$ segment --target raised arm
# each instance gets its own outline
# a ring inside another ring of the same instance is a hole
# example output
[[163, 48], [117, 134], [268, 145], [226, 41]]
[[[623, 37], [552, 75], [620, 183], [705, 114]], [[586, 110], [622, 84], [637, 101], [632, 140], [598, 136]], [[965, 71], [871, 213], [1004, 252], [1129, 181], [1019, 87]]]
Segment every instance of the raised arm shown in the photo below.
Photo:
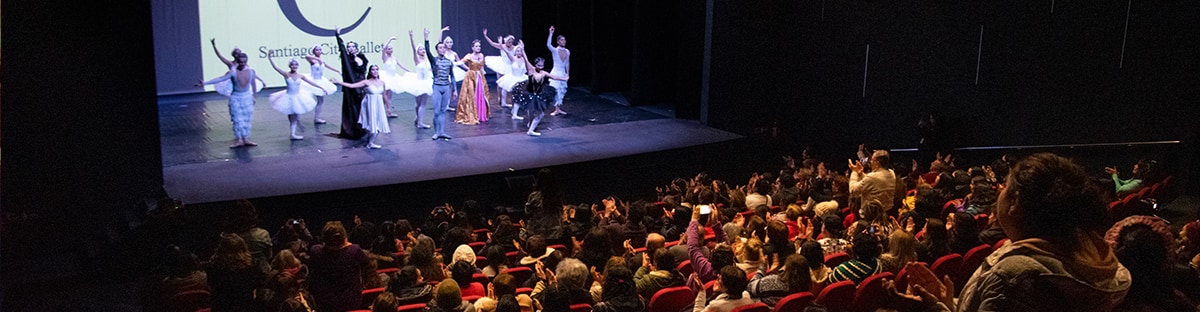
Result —
[[429, 39], [428, 41], [429, 30], [425, 28], [424, 33], [424, 45], [427, 58], [427, 61], [431, 62], [431, 66], [433, 64], [432, 63], [435, 58], [430, 49]]
[[287, 78], [288, 76], [287, 72], [284, 71], [277, 67], [277, 66], [273, 61], [273, 59], [274, 51], [269, 51], [268, 54], [268, 58], [269, 62], [274, 69], [281, 75]]
[[502, 44], [494, 41], [493, 42], [489, 36], [488, 38], [488, 31], [485, 27], [482, 32], [483, 32], [484, 37], [488, 44], [498, 49], [505, 50], [505, 49]]
[[225, 58], [217, 47], [215, 42], [215, 38], [211, 38], [210, 41], [211, 44], [215, 53], [218, 57], [227, 67], [232, 66], [233, 62], [228, 59]]
[[413, 57], [414, 66], [419, 63], [419, 58], [417, 52], [417, 48], [413, 39], [413, 31], [409, 29], [408, 33]]
[[554, 36], [555, 28], [554, 26], [550, 26], [549, 32], [549, 36], [547, 37], [546, 44], [547, 48], [553, 53], [551, 54], [557, 54], [556, 48], [552, 45], [552, 40]]

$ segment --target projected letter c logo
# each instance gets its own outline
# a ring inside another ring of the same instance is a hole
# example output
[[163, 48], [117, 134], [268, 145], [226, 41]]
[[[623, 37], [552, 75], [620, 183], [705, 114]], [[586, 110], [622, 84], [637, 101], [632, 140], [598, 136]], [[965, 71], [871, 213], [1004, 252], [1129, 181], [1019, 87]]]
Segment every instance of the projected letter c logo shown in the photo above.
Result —
[[[279, 7], [286, 18], [298, 29], [311, 35], [326, 37], [335, 30], [333, 29], [321, 28], [308, 21], [301, 12], [295, 0], [278, 0]], [[347, 33], [353, 30], [363, 22], [371, 10], [369, 6], [355, 23], [351, 25], [342, 28], [342, 33]]]

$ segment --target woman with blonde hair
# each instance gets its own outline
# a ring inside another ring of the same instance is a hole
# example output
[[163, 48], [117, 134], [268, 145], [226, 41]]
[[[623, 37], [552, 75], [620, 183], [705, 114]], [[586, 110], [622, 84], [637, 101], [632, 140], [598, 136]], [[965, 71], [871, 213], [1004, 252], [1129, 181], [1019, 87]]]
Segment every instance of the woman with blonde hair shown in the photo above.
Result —
[[898, 273], [908, 262], [917, 261], [917, 252], [916, 250], [917, 242], [913, 234], [898, 229], [892, 231], [888, 238], [888, 251], [880, 256], [880, 260], [881, 269], [887, 272]]

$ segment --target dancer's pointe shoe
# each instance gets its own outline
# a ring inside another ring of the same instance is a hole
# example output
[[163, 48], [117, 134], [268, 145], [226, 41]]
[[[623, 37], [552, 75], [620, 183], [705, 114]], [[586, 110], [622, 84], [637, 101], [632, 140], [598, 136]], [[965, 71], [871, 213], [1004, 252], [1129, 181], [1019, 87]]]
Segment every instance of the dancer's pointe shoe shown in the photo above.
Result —
[[302, 136], [293, 134], [293, 135], [290, 136], [291, 140], [302, 140], [305, 138]]
[[514, 114], [511, 118], [511, 119], [516, 120], [524, 120], [525, 118], [521, 116], [515, 115]]
[[556, 110], [550, 114], [551, 116], [566, 115], [567, 115], [567, 112], [560, 110]]
[[399, 115], [395, 113], [390, 113], [390, 112], [387, 114], [387, 118], [398, 118], [399, 116]]
[[453, 138], [447, 135], [443, 135], [438, 137], [443, 140], [448, 141]]
[[245, 140], [244, 143], [245, 146], [257, 146], [258, 144], [254, 142], [247, 140]]
[[541, 133], [533, 131], [529, 131], [528, 130], [527, 135], [532, 136], [536, 136], [534, 137], [541, 136]]
[[501, 103], [500, 107], [505, 108], [512, 107], [512, 105], [507, 103]]
[[416, 128], [421, 129], [430, 129], [431, 127], [430, 125], [424, 124], [423, 124], [416, 125]]
[[377, 144], [368, 144], [367, 147], [369, 149], [378, 149], [382, 148], [382, 146]]
[[314, 119], [314, 124], [318, 124], [318, 125], [322, 124], [326, 124], [327, 122], [326, 120], [322, 119]]

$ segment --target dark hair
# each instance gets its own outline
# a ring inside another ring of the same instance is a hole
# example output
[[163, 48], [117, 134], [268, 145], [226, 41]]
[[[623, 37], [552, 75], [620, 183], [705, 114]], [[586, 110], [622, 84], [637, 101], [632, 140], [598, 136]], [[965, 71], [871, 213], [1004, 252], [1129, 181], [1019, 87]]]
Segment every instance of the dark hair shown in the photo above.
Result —
[[259, 222], [257, 210], [251, 202], [245, 199], [240, 199], [234, 202], [232, 218], [230, 222], [230, 232], [237, 233], [243, 233], [257, 226]]
[[1121, 229], [1116, 244], [1114, 252], [1120, 263], [1128, 269], [1133, 281], [1126, 300], [1147, 299], [1157, 297], [1157, 293], [1171, 293], [1171, 283], [1163, 283], [1162, 281], [1172, 280], [1168, 277], [1170, 260], [1167, 253], [1169, 243], [1151, 227], [1145, 224], [1132, 224]]
[[761, 195], [769, 195], [772, 187], [772, 181], [765, 179], [760, 179], [755, 182], [754, 188], [755, 192]]
[[585, 263], [589, 267], [596, 267], [603, 266], [608, 259], [614, 255], [612, 248], [612, 244], [608, 230], [601, 226], [596, 226], [585, 236], [580, 248], [582, 249], [577, 252], [576, 257]]
[[473, 276], [475, 272], [475, 267], [471, 263], [464, 261], [455, 261], [448, 268], [451, 274], [451, 278], [453, 279], [461, 285], [469, 286], [471, 284]]
[[535, 65], [540, 62], [544, 64], [545, 61], [544, 58], [540, 57], [536, 57], [533, 61], [534, 66]]
[[460, 227], [452, 227], [443, 235], [442, 249], [441, 253], [443, 256], [443, 262], [449, 264], [453, 259], [453, 255], [456, 249], [461, 245], [465, 245], [472, 242], [472, 231], [468, 229]]
[[800, 254], [807, 259], [816, 259], [813, 261], [808, 261], [809, 269], [818, 269], [823, 263], [824, 257], [824, 252], [822, 246], [816, 240], [808, 240], [803, 243], [800, 248]]
[[623, 265], [618, 265], [605, 270], [605, 279], [602, 288], [602, 301], [607, 301], [613, 298], [622, 297], [633, 297], [637, 295], [632, 271]]
[[379, 77], [372, 74], [372, 69], [378, 70], [379, 69], [378, 65], [371, 65], [368, 69], [366, 79], [368, 79], [379, 78]]
[[542, 312], [569, 312], [571, 303], [570, 299], [570, 290], [562, 287], [557, 283], [552, 283], [545, 288], [542, 293], [542, 297], [539, 301], [543, 308]]
[[710, 254], [710, 260], [712, 267], [723, 267], [727, 265], [732, 265], [737, 264], [736, 256], [731, 247], [725, 244], [718, 244]]
[[546, 240], [540, 235], [532, 235], [527, 238], [523, 247], [528, 256], [536, 258], [545, 255], [547, 250]]
[[506, 273], [500, 273], [492, 280], [493, 290], [496, 295], [515, 295], [517, 287], [518, 286], [514, 276], [510, 274]]
[[460, 285], [452, 279], [443, 279], [437, 286], [435, 290], [434, 301], [437, 307], [447, 310], [454, 309], [463, 304]]
[[742, 236], [752, 237], [756, 237], [760, 239], [765, 241], [766, 237], [766, 222], [763, 218], [756, 215], [751, 215], [747, 220], [745, 224], [746, 232]]
[[746, 273], [735, 265], [728, 265], [720, 268], [719, 275], [723, 286], [724, 286], [727, 297], [731, 299], [740, 299], [748, 284]]
[[[495, 308], [495, 312], [519, 312], [520, 308], [519, 304], [515, 298], [513, 294], [508, 294], [500, 297], [497, 303]], [[479, 42], [476, 39], [475, 42]]]
[[647, 213], [648, 205], [652, 207], [654, 204], [639, 200], [632, 203], [628, 209], [628, 214], [626, 222], [627, 225], [642, 225], [644, 220]]
[[434, 246], [427, 240], [423, 239], [419, 239], [417, 243], [413, 246], [407, 256], [407, 264], [414, 265], [420, 267], [425, 267], [434, 265]]
[[1148, 185], [1158, 181], [1159, 167], [1157, 161], [1149, 159], [1142, 159], [1137, 162], [1139, 168], [1138, 172], [1134, 174], [1134, 177], [1143, 180], [1142, 185]]
[[393, 294], [389, 292], [383, 292], [378, 295], [375, 300], [371, 305], [371, 312], [388, 312], [397, 311], [400, 303], [399, 299]]
[[395, 286], [393, 292], [397, 292], [401, 289], [411, 287], [417, 284], [420, 276], [419, 270], [416, 266], [410, 265], [406, 265], [399, 270], [396, 275], [395, 282], [391, 283]]
[[406, 219], [400, 219], [395, 222], [394, 237], [401, 239], [406, 240], [409, 233], [413, 231], [413, 228], [410, 222]]
[[835, 215], [830, 215], [822, 216], [820, 222], [822, 225], [823, 231], [830, 233], [833, 237], [830, 238], [840, 238], [845, 236], [844, 229], [843, 221]]
[[674, 255], [666, 249], [659, 249], [654, 252], [651, 258], [655, 267], [659, 270], [675, 271], [673, 270], [675, 269], [674, 264], [675, 262]]
[[797, 254], [791, 254], [784, 259], [783, 268], [783, 272], [781, 276], [782, 281], [788, 286], [788, 291], [792, 293], [810, 290], [812, 282], [811, 277], [811, 273], [809, 269], [809, 264], [807, 260], [804, 256]]
[[486, 263], [488, 267], [492, 267], [498, 274], [502, 265], [507, 266], [507, 259], [506, 252], [502, 246], [496, 245], [490, 245], [484, 249], [484, 254], [486, 258]]
[[1022, 213], [1017, 225], [1029, 236], [1046, 239], [1064, 248], [1073, 249], [1077, 245], [1069, 243], [1080, 232], [1100, 232], [1105, 225], [1106, 207], [1095, 184], [1083, 168], [1066, 158], [1048, 153], [1041, 153], [1032, 155], [1017, 163], [1012, 169], [1008, 177], [1008, 182], [1004, 191], [1010, 203], [1018, 203]]
[[881, 252], [881, 248], [878, 240], [875, 235], [866, 233], [857, 233], [853, 235], [852, 246], [852, 250], [857, 260], [858, 259], [867, 259], [878, 258]]
[[771, 259], [779, 259], [775, 257], [785, 257], [789, 254], [794, 254], [794, 246], [789, 239], [789, 232], [788, 228], [784, 222], [777, 220], [772, 220], [767, 223], [767, 234], [769, 241], [765, 242], [772, 247], [773, 254], [776, 256]]
[[950, 234], [949, 241], [952, 252], [964, 254], [971, 249], [983, 243], [978, 239], [979, 232], [974, 217], [964, 212], [953, 213], [954, 226]]

